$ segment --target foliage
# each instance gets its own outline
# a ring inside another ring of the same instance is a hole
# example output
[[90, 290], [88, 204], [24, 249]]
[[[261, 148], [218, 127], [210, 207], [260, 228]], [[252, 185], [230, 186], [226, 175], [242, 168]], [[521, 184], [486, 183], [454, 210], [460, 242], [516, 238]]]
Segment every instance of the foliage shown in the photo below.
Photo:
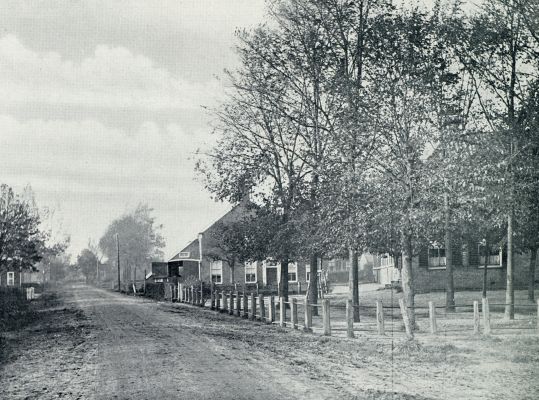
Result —
[[99, 248], [109, 261], [109, 263], [116, 263], [117, 257], [117, 239], [118, 239], [120, 251], [120, 265], [132, 267], [142, 271], [153, 261], [161, 260], [163, 256], [162, 249], [165, 245], [164, 240], [160, 232], [161, 225], [155, 225], [155, 219], [151, 216], [152, 210], [148, 205], [140, 204], [133, 212], [126, 214], [111, 222], [105, 233], [99, 241]]

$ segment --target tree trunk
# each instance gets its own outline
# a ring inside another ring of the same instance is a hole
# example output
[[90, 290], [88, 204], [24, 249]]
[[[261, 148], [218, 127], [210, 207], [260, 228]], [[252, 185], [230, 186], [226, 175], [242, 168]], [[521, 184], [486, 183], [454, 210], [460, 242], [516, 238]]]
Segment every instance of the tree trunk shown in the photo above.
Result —
[[535, 276], [535, 270], [537, 254], [537, 247], [531, 249], [530, 260], [529, 264], [528, 287], [528, 299], [532, 302], [534, 302]]
[[444, 229], [445, 233], [444, 238], [446, 261], [446, 309], [449, 311], [455, 311], [454, 286], [453, 261], [452, 246], [452, 234], [450, 226], [451, 211], [449, 205], [449, 196], [446, 192], [444, 195]]
[[229, 263], [230, 273], [230, 283], [233, 284], [234, 284], [235, 280], [235, 263]]
[[280, 261], [281, 265], [280, 278], [279, 291], [279, 295], [284, 301], [288, 302], [288, 264], [289, 262], [288, 257], [283, 257]]
[[354, 322], [360, 322], [359, 309], [359, 283], [358, 281], [359, 259], [357, 251], [350, 249], [349, 252], [350, 265], [349, 278], [349, 297], [352, 301], [353, 307], [353, 314]]
[[505, 314], [504, 312], [505, 319], [514, 320], [514, 276], [513, 253], [513, 211], [511, 205], [511, 210], [508, 215], [507, 238], [507, 278], [506, 295], [506, 299]]
[[[310, 259], [310, 272], [309, 287], [308, 300], [310, 304], [317, 304], [318, 298], [318, 256], [316, 253], [312, 253]], [[318, 316], [318, 307], [312, 307], [312, 315]]]
[[412, 264], [412, 239], [411, 234], [406, 231], [403, 236], [402, 251], [402, 267], [401, 274], [403, 294], [406, 304], [409, 309], [410, 323], [413, 329], [415, 329], [415, 311], [414, 307], [415, 303], [415, 290], [413, 281]]
[[489, 244], [488, 240], [485, 240], [485, 247], [484, 251], [485, 257], [484, 264], [483, 279], [483, 283], [482, 298], [486, 298], [487, 296], [487, 275], [488, 267], [487, 269], [488, 264], [489, 248], [490, 244]]

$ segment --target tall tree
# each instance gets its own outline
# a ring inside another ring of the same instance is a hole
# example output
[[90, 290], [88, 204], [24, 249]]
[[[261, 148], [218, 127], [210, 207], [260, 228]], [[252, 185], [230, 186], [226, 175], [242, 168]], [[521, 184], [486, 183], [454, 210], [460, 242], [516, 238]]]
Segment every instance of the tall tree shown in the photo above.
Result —
[[106, 231], [99, 241], [99, 247], [108, 260], [116, 262], [117, 256], [117, 249], [116, 234], [120, 243], [120, 258], [121, 262], [126, 268], [123, 276], [127, 276], [129, 268], [133, 272], [127, 279], [136, 278], [138, 271], [142, 272], [151, 261], [162, 259], [163, 255], [162, 248], [166, 245], [160, 231], [162, 226], [155, 223], [155, 218], [151, 215], [152, 210], [147, 204], [141, 204], [132, 212], [126, 214], [111, 222]]
[[38, 211], [33, 201], [33, 197], [29, 199], [24, 199], [15, 193], [12, 188], [4, 184], [0, 185], [0, 271], [4, 271], [8, 268], [17, 268], [28, 269], [32, 267], [41, 259], [46, 248], [45, 244], [46, 236], [44, 232], [40, 230], [40, 221]]

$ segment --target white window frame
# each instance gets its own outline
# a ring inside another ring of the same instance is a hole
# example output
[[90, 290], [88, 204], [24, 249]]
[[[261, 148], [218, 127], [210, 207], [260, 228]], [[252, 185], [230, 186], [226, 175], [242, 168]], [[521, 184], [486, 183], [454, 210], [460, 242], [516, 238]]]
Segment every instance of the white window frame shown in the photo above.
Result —
[[6, 282], [7, 286], [14, 286], [15, 284], [15, 273], [13, 272], [7, 272], [7, 280]]
[[[221, 260], [214, 260], [210, 262], [210, 281], [214, 283], [214, 284], [221, 285], [223, 282], [223, 261]], [[214, 281], [213, 277], [215, 276], [215, 277], [219, 276], [220, 280], [218, 281]]]
[[[257, 262], [255, 261], [253, 262], [245, 262], [245, 264], [244, 279], [245, 283], [255, 283], [258, 281], [257, 268]], [[254, 268], [254, 281], [252, 280], [247, 281], [248, 269], [250, 270], [249, 275], [253, 275], [252, 271]]]
[[182, 252], [179, 252], [178, 257], [180, 259], [185, 259], [190, 257], [190, 252], [186, 251]]
[[[447, 265], [447, 251], [445, 247], [436, 242], [429, 244], [427, 252], [427, 265], [429, 270], [442, 270], [446, 269]], [[442, 257], [440, 255], [440, 250], [443, 249], [446, 255]], [[433, 266], [431, 263], [431, 259], [437, 259], [437, 266], [435, 262]], [[431, 257], [431, 252], [437, 252], [437, 255]]]
[[[289, 263], [288, 266], [288, 282], [291, 283], [297, 283], [298, 281], [298, 266], [296, 262], [292, 263]], [[295, 274], [295, 280], [291, 280], [290, 278], [290, 274], [293, 273]], [[292, 266], [292, 270], [291, 268]]]
[[[503, 266], [503, 250], [501, 246], [499, 247], [498, 260], [498, 264], [492, 264], [488, 263], [487, 265], [487, 269], [491, 269], [502, 268]], [[482, 246], [483, 248], [484, 244], [480, 243], [478, 243], [478, 258], [479, 262], [478, 269], [484, 269], [484, 258]], [[492, 254], [488, 255], [489, 259], [493, 256], [497, 256]]]
[[[383, 253], [378, 255], [379, 262], [379, 266], [372, 269], [378, 269], [395, 267], [395, 264], [394, 257], [389, 255], [389, 253]], [[387, 264], [383, 265], [382, 260], [387, 260]]]

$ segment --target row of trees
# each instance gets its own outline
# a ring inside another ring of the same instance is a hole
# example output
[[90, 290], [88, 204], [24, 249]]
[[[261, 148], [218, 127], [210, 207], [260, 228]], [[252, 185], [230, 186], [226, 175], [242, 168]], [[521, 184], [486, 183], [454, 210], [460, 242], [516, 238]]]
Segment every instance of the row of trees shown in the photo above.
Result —
[[46, 218], [50, 210], [39, 210], [36, 204], [34, 194], [31, 187], [27, 186], [21, 194], [17, 194], [13, 189], [3, 183], [0, 187], [0, 272], [19, 270], [30, 270], [34, 268], [41, 262], [40, 270], [45, 270], [50, 267], [51, 261], [62, 255], [66, 249], [70, 239], [65, 237], [58, 241], [53, 236], [53, 232], [42, 224], [42, 216]]
[[150, 207], [145, 204], [139, 204], [134, 210], [125, 214], [111, 222], [104, 234], [100, 239], [97, 245], [90, 241], [87, 248], [83, 249], [77, 258], [77, 265], [86, 278], [87, 282], [97, 282], [97, 271], [101, 270], [106, 279], [115, 281], [118, 261], [118, 244], [119, 248], [120, 267], [122, 267], [124, 279], [132, 280], [141, 279], [145, 270], [149, 268], [152, 261], [161, 260], [163, 256], [162, 248], [166, 245], [160, 232], [161, 226], [156, 224]]
[[[362, 251], [387, 252], [402, 259], [402, 286], [408, 306], [414, 306], [414, 287], [411, 263], [419, 248], [434, 239], [451, 250], [454, 241], [463, 236], [486, 241], [484, 248], [504, 242], [507, 248], [507, 318], [514, 317], [513, 256], [516, 251], [531, 249], [530, 282], [532, 290], [539, 229], [539, 141], [538, 124], [539, 102], [539, 38], [537, 34], [538, 0], [492, 0], [469, 14], [464, 12], [459, 1], [444, 3], [437, 1], [432, 9], [405, 8], [386, 0], [270, 0], [268, 6], [269, 21], [253, 30], [238, 32], [239, 69], [228, 72], [231, 84], [226, 101], [215, 112], [218, 138], [212, 151], [197, 164], [208, 188], [217, 199], [237, 202], [248, 192], [261, 207], [269, 227], [261, 251], [281, 261], [281, 296], [287, 297], [288, 260], [300, 257], [311, 258], [311, 301], [316, 302], [316, 261], [319, 257], [348, 254], [352, 262], [351, 285], [354, 304], [358, 304], [357, 260]], [[454, 307], [453, 268], [452, 252], [447, 252], [447, 308]]]

